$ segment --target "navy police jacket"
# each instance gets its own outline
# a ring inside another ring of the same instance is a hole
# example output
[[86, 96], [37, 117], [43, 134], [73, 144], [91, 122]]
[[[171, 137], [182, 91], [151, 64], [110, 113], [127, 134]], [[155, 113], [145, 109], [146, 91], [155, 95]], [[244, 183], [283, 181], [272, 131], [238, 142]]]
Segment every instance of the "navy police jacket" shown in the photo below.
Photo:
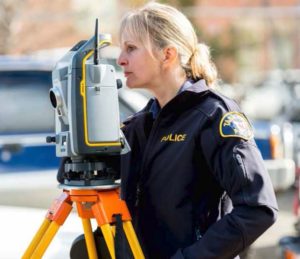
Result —
[[122, 197], [126, 201], [132, 215], [134, 227], [146, 257], [151, 259], [170, 258], [206, 259], [213, 258], [234, 258], [275, 222], [277, 211], [277, 204], [272, 186], [261, 156], [254, 141], [250, 124], [234, 102], [209, 89], [204, 80], [200, 80], [176, 96], [162, 108], [155, 121], [150, 110], [153, 100], [142, 111], [125, 121], [123, 130], [132, 150], [121, 159]]

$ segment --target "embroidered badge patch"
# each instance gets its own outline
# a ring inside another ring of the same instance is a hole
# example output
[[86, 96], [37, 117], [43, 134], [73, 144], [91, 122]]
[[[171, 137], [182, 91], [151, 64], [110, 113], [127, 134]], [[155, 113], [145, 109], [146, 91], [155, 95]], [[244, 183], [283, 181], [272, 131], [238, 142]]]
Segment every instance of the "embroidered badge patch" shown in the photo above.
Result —
[[253, 137], [253, 133], [252, 128], [249, 122], [244, 115], [238, 112], [229, 112], [225, 114], [224, 114], [220, 122], [219, 128], [220, 132], [220, 135], [225, 138], [230, 137], [238, 137], [243, 139], [248, 140]]

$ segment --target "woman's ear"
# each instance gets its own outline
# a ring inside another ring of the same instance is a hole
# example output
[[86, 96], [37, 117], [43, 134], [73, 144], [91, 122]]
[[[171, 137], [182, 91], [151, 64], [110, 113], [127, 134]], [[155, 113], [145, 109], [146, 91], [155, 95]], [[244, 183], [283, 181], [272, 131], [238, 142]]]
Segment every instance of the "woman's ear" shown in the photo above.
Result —
[[163, 49], [163, 64], [168, 66], [173, 64], [177, 61], [178, 53], [177, 49], [175, 47], [171, 46], [168, 46]]

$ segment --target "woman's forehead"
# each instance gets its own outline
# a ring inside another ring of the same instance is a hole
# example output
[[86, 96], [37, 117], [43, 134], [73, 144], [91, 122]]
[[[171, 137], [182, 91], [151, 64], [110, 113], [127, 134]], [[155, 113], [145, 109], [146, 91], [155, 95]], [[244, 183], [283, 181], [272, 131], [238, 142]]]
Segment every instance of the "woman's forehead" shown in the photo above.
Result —
[[140, 45], [142, 44], [141, 40], [137, 36], [132, 34], [132, 33], [127, 32], [123, 32], [121, 35], [120, 42], [121, 45], [136, 44]]

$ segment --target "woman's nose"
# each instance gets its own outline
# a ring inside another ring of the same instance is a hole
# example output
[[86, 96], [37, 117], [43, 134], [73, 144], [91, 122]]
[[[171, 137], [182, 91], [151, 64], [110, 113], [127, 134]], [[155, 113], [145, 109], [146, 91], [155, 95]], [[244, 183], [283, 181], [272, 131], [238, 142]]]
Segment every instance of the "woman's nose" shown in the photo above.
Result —
[[117, 60], [117, 64], [120, 66], [124, 66], [128, 63], [126, 59], [122, 53], [121, 53], [118, 59]]

